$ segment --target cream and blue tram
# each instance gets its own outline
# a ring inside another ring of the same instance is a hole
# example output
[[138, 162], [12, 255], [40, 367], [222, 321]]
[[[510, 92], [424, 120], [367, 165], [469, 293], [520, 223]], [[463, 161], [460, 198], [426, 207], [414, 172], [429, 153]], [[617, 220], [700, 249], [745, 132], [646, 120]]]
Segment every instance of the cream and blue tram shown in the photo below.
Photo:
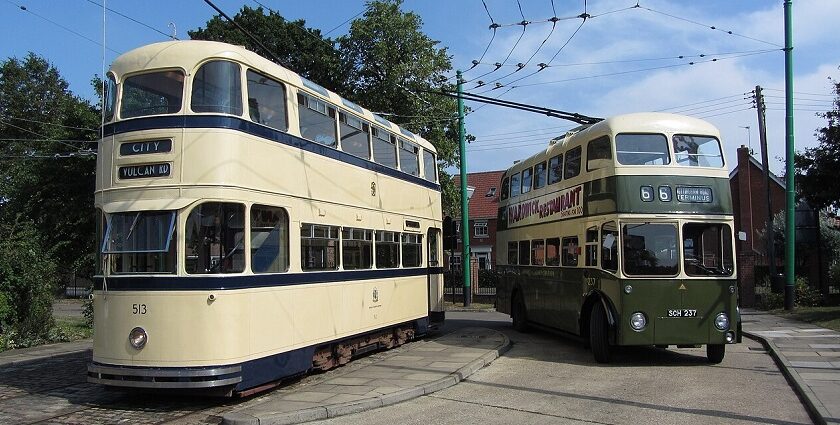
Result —
[[497, 236], [498, 268], [502, 277], [497, 291], [499, 311], [511, 314], [515, 329], [524, 330], [531, 325], [576, 335], [589, 345], [597, 362], [609, 362], [613, 346], [654, 345], [662, 347], [706, 345], [708, 358], [713, 364], [723, 360], [726, 345], [740, 341], [737, 279], [734, 258], [734, 217], [728, 175], [719, 131], [712, 124], [695, 118], [665, 113], [638, 113], [613, 117], [594, 124], [582, 126], [552, 141], [546, 149], [513, 165], [503, 176]]
[[98, 267], [94, 293], [94, 356], [88, 368], [88, 381], [118, 387], [211, 390], [220, 394], [246, 393], [272, 385], [282, 378], [346, 363], [351, 357], [375, 349], [401, 344], [442, 321], [441, 204], [435, 149], [428, 141], [244, 48], [216, 42], [178, 41], [147, 45], [117, 57], [107, 76], [104, 136], [99, 144], [95, 201], [98, 217]]

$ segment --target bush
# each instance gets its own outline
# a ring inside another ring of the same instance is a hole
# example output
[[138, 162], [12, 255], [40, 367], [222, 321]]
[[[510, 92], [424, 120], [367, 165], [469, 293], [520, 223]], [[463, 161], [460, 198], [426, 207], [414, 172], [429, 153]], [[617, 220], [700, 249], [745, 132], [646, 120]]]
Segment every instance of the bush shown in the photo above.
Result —
[[797, 276], [795, 284], [795, 306], [814, 307], [822, 305], [823, 301], [823, 295], [819, 290], [810, 286], [806, 278]]
[[498, 284], [500, 278], [500, 274], [497, 270], [494, 269], [490, 270], [479, 270], [478, 277], [478, 286], [481, 288], [496, 288]]
[[767, 292], [769, 293], [762, 294], [759, 299], [757, 304], [757, 308], [764, 310], [772, 310], [779, 309], [784, 307], [784, 294], [782, 294]]
[[2, 340], [0, 344], [10, 348], [34, 344], [48, 339], [50, 330], [54, 324], [52, 313], [53, 292], [57, 282], [56, 265], [51, 259], [50, 253], [42, 249], [34, 224], [30, 222], [19, 222], [12, 225], [0, 226], [0, 313]]

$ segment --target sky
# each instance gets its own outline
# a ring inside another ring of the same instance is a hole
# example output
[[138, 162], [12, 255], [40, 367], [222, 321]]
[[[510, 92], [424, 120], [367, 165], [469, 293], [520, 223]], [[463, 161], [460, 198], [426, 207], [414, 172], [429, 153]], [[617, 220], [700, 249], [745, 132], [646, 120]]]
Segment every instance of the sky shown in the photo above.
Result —
[[[720, 129], [729, 168], [735, 166], [737, 146], [748, 145], [760, 156], [757, 114], [752, 105], [752, 92], [757, 84], [764, 88], [770, 167], [775, 174], [783, 173], [785, 152], [784, 71], [784, 17], [782, 0], [708, 0], [702, 1], [646, 0], [405, 0], [402, 9], [420, 15], [424, 31], [450, 54], [454, 68], [464, 70], [466, 92], [598, 117], [645, 111], [677, 112], [705, 119]], [[171, 35], [187, 40], [187, 31], [201, 27], [216, 13], [202, 0], [105, 0], [107, 7], [130, 18], [102, 10], [102, 0], [0, 0], [0, 16], [6, 19], [0, 29], [0, 60], [36, 53], [57, 67], [74, 93], [91, 100], [95, 96], [89, 80], [96, 74], [100, 75], [118, 55], [145, 44], [168, 40]], [[794, 125], [796, 150], [817, 146], [815, 130], [827, 124], [818, 114], [831, 108], [831, 79], [840, 79], [840, 31], [836, 31], [840, 0], [798, 0], [793, 2]], [[570, 122], [521, 111], [467, 102], [472, 111], [466, 118], [466, 130], [477, 138], [467, 146], [468, 172], [501, 170], [545, 147], [550, 139], [575, 126]], [[350, 20], [364, 10], [364, 0], [289, 1], [285, 0], [214, 0], [215, 4], [232, 17], [244, 5], [256, 8], [261, 3], [289, 19], [302, 19], [332, 38], [347, 33]], [[540, 63], [550, 65], [537, 73]], [[526, 65], [515, 73], [519, 62]]]

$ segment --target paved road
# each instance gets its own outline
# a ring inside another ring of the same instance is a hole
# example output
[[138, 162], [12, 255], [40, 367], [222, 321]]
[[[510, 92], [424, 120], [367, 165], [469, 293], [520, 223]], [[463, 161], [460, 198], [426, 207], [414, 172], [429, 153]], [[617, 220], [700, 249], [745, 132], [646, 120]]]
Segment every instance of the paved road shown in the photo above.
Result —
[[[594, 364], [590, 354], [577, 343], [540, 332], [521, 334], [513, 331], [506, 316], [499, 313], [449, 313], [445, 330], [469, 326], [484, 326], [505, 332], [514, 342], [513, 348], [489, 366], [454, 387], [404, 403], [323, 422], [331, 424], [458, 423], [508, 424], [513, 423], [736, 423], [803, 424], [810, 421], [803, 407], [770, 358], [757, 343], [746, 342], [730, 350], [722, 365], [708, 366], [703, 349], [672, 350], [638, 349], [623, 350], [611, 366]], [[48, 359], [0, 366], [0, 423], [76, 424], [81, 423], [131, 423], [218, 424], [222, 414], [244, 403], [259, 402], [260, 398], [226, 401], [142, 395], [110, 391], [85, 383], [85, 364], [91, 354], [87, 352], [52, 357]], [[311, 376], [290, 385], [305, 386], [331, 377], [331, 373], [347, 373], [346, 367], [333, 372]], [[348, 367], [353, 368], [376, 362], [388, 354], [380, 353], [352, 362]]]

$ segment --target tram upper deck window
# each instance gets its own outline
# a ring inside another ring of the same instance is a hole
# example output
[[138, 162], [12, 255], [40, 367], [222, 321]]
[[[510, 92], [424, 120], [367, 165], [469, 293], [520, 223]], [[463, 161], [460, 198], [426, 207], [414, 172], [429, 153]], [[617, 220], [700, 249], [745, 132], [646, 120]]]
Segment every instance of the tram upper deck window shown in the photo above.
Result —
[[320, 225], [303, 223], [301, 226], [301, 267], [303, 271], [326, 270], [334, 270], [338, 268], [339, 238], [339, 228], [335, 226]]
[[416, 176], [420, 176], [419, 163], [419, 148], [415, 145], [405, 140], [399, 139], [399, 145], [400, 147], [399, 152], [400, 170], [406, 173]]
[[615, 139], [618, 163], [625, 165], [664, 165], [670, 163], [667, 140], [665, 136], [660, 134], [618, 134]]
[[437, 182], [437, 168], [436, 159], [434, 153], [424, 149], [423, 152], [423, 158], [424, 178], [431, 182]]
[[175, 227], [175, 211], [143, 211], [139, 212], [117, 213], [109, 215], [107, 221], [107, 227], [102, 243], [101, 252], [108, 255], [111, 273], [116, 274], [147, 273], [174, 273], [176, 261], [174, 237]]
[[251, 242], [251, 268], [254, 273], [274, 273], [287, 271], [289, 266], [289, 232], [288, 216], [285, 210], [281, 208], [258, 205], [252, 205], [251, 210], [250, 236]]
[[561, 154], [551, 158], [548, 163], [548, 173], [547, 184], [550, 185], [561, 181], [562, 179], [563, 155]]
[[520, 195], [521, 187], [521, 173], [516, 173], [511, 176], [510, 181], [510, 198], [516, 197]]
[[341, 150], [356, 156], [366, 159], [370, 159], [370, 142], [369, 140], [370, 126], [366, 123], [356, 117], [339, 111]]
[[623, 250], [623, 268], [625, 273], [629, 275], [664, 276], [673, 276], [678, 273], [679, 253], [677, 246], [677, 229], [675, 225], [662, 223], [625, 224], [622, 228]]
[[690, 276], [731, 276], [734, 268], [732, 249], [732, 231], [728, 225], [716, 223], [685, 223], [683, 227], [684, 266], [686, 274]]
[[610, 138], [607, 136], [603, 136], [589, 142], [587, 148], [587, 171], [603, 168], [612, 165], [612, 152], [610, 142]]
[[206, 202], [193, 208], [187, 218], [185, 233], [185, 271], [190, 274], [205, 274], [238, 273], [244, 271], [245, 265], [244, 239], [245, 233], [244, 223], [245, 205], [237, 203]]
[[286, 105], [286, 95], [284, 85], [276, 81], [251, 70], [247, 70], [247, 74], [248, 104], [249, 114], [252, 121], [262, 124], [275, 129], [284, 130], [288, 129]]
[[240, 65], [229, 61], [215, 60], [203, 64], [198, 70], [193, 77], [191, 101], [191, 109], [195, 112], [215, 112], [236, 115], [242, 115], [243, 110], [240, 71]]
[[109, 74], [104, 87], [104, 120], [107, 122], [112, 120], [114, 116], [117, 91], [116, 83], [114, 79], [113, 75]]
[[687, 166], [712, 167], [721, 168], [724, 164], [720, 144], [717, 138], [706, 136], [701, 136], [685, 135], [675, 134], [672, 139], [676, 162], [678, 165]]
[[184, 76], [183, 72], [175, 70], [146, 73], [129, 77], [124, 80], [120, 108], [120, 118], [124, 119], [129, 118], [162, 114], [173, 114], [179, 112], [182, 107]]
[[374, 157], [374, 161], [379, 164], [396, 169], [397, 167], [396, 144], [396, 138], [386, 131], [376, 127], [372, 127]]
[[336, 109], [327, 103], [298, 92], [299, 117], [300, 131], [303, 138], [328, 146], [335, 147], [337, 138], [335, 122], [336, 114]]

